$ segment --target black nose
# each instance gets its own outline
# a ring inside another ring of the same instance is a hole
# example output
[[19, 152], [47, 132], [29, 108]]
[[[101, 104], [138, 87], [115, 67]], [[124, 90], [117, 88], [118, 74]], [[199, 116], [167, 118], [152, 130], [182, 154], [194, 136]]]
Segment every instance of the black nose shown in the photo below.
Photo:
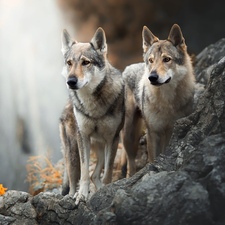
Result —
[[158, 76], [156, 72], [152, 72], [152, 74], [151, 72], [148, 78], [150, 81], [150, 82], [154, 82], [153, 83], [157, 81], [158, 80]]
[[76, 89], [76, 85], [78, 80], [77, 79], [74, 75], [73, 77], [69, 77], [67, 81], [67, 83], [71, 89]]

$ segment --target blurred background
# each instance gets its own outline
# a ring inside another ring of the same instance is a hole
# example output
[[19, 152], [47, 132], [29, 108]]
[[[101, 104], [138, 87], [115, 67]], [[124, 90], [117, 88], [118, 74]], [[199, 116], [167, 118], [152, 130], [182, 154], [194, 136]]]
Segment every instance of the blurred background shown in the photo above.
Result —
[[144, 24], [160, 39], [166, 39], [173, 24], [177, 23], [181, 27], [190, 54], [197, 54], [207, 46], [225, 37], [225, 16], [224, 12], [225, 1], [193, 0], [186, 1], [174, 0], [77, 0], [0, 0], [0, 184], [9, 189], [28, 191], [28, 183], [23, 183], [27, 175], [26, 166], [29, 156], [40, 155], [46, 155], [47, 151], [51, 153], [53, 164], [62, 158], [58, 125], [58, 121], [68, 95], [64, 79], [61, 75], [63, 60], [61, 52], [61, 29], [66, 28], [75, 39], [82, 42], [89, 41], [97, 28], [101, 26], [106, 32], [110, 62], [122, 71], [129, 64], [142, 61], [142, 43], [141, 34]]

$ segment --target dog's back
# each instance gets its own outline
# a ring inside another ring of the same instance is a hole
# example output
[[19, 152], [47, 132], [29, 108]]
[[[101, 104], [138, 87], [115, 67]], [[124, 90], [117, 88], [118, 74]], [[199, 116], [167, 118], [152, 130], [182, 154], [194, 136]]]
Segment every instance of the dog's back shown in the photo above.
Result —
[[127, 85], [127, 89], [128, 88], [133, 91], [135, 90], [135, 88], [139, 82], [144, 73], [145, 68], [145, 64], [143, 63], [135, 63], [137, 64], [132, 64], [126, 67], [122, 75], [124, 80]]

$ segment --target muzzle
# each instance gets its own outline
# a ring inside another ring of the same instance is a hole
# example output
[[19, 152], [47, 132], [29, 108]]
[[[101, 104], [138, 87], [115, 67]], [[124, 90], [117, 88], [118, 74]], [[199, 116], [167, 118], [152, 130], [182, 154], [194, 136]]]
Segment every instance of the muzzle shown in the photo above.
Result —
[[157, 86], [159, 86], [166, 83], [169, 83], [171, 79], [171, 77], [170, 77], [165, 80], [163, 78], [159, 77], [159, 76], [156, 71], [152, 71], [149, 76], [148, 78], [151, 84]]

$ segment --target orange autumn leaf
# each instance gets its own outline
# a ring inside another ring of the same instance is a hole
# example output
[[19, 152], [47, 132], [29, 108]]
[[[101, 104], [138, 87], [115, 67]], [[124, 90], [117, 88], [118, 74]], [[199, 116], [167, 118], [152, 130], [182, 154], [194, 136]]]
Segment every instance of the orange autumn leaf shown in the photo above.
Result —
[[8, 188], [4, 188], [2, 184], [0, 184], [0, 195], [6, 194], [5, 193], [5, 192], [7, 189]]

